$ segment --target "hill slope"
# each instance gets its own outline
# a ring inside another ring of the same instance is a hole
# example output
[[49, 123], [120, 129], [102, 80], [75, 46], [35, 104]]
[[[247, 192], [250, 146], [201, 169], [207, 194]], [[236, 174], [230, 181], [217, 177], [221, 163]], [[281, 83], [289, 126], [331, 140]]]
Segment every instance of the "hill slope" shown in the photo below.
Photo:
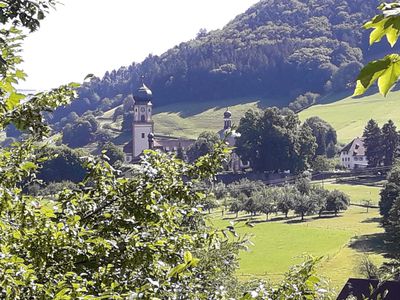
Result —
[[327, 90], [340, 90], [353, 81], [364, 59], [382, 52], [380, 44], [369, 48], [366, 38], [368, 34], [360, 25], [376, 13], [377, 0], [262, 0], [233, 20], [222, 29], [210, 32], [200, 31], [195, 39], [182, 43], [159, 56], [151, 55], [141, 63], [107, 72], [102, 79], [95, 78], [80, 89], [80, 98], [68, 108], [55, 112], [54, 123], [74, 111], [81, 115], [85, 111], [98, 109], [105, 111], [121, 104], [123, 99], [134, 91], [139, 83], [141, 74], [146, 76], [146, 82], [153, 90], [156, 104], [163, 105], [182, 102], [222, 101], [233, 98], [255, 98], [262, 99], [273, 97], [284, 99], [279, 106], [287, 105], [289, 100], [305, 92], [323, 93]]
[[380, 127], [390, 119], [391, 119], [400, 127], [400, 91], [393, 91], [385, 98], [378, 93], [359, 98], [347, 97], [339, 101], [327, 104], [316, 105], [305, 110], [299, 114], [301, 120], [304, 120], [309, 117], [314, 116], [318, 116], [330, 123], [337, 131], [339, 142], [348, 142], [357, 137], [362, 136], [365, 125], [370, 119], [374, 119], [379, 123]]
[[[301, 112], [299, 116], [302, 121], [313, 116], [318, 116], [327, 121], [337, 130], [338, 138], [339, 142], [344, 143], [351, 141], [354, 137], [361, 136], [364, 128], [368, 120], [372, 118], [377, 120], [381, 126], [391, 118], [400, 128], [400, 91], [393, 91], [385, 98], [378, 93], [374, 93], [361, 98], [355, 98], [341, 94], [336, 94], [330, 97], [326, 97], [325, 101], [339, 100], [332, 103], [320, 104], [311, 107]], [[213, 102], [171, 104], [155, 108], [154, 120], [156, 133], [168, 135], [192, 138], [196, 138], [201, 132], [209, 130], [217, 132], [223, 127], [223, 112], [228, 108], [232, 112], [234, 124], [238, 125], [241, 118], [248, 109], [254, 109], [275, 105], [279, 100], [262, 101], [257, 99], [240, 99], [220, 101], [217, 105]], [[117, 124], [112, 124], [112, 116], [114, 110], [109, 110], [101, 119], [115, 128], [120, 128], [120, 122]]]

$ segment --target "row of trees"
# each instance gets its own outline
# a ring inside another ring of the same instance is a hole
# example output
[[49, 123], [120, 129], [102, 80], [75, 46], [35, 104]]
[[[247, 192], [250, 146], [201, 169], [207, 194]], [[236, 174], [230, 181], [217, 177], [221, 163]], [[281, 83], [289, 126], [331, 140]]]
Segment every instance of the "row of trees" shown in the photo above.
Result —
[[221, 183], [215, 186], [214, 191], [215, 197], [223, 202], [224, 206], [229, 207], [229, 211], [236, 213], [237, 218], [239, 212], [245, 212], [251, 215], [255, 215], [259, 213], [265, 214], [267, 221], [271, 213], [283, 213], [287, 219], [290, 210], [300, 216], [302, 221], [306, 215], [317, 214], [321, 217], [324, 212], [332, 212], [336, 215], [340, 210], [346, 210], [350, 202], [349, 197], [342, 192], [335, 190], [330, 192], [317, 186], [311, 185], [309, 178], [301, 178], [293, 185], [287, 185], [280, 187], [270, 187], [266, 186], [261, 182], [250, 181], [246, 179], [225, 186]]
[[364, 140], [364, 145], [366, 149], [366, 156], [368, 160], [368, 166], [374, 167], [382, 165], [387, 166], [391, 166], [398, 155], [398, 150], [400, 138], [400, 135], [393, 121], [391, 119], [380, 128], [378, 124], [375, 120], [371, 119], [367, 124], [364, 130], [363, 136]]

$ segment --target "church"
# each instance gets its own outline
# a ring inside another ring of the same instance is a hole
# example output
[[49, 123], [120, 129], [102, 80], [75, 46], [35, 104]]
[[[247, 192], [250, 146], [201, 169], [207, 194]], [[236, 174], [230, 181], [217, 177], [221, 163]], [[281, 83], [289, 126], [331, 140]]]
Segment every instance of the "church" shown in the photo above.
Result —
[[[136, 92], [133, 97], [134, 101], [133, 106], [132, 140], [124, 146], [123, 150], [125, 154], [125, 163], [134, 163], [138, 161], [144, 150], [151, 149], [157, 149], [164, 152], [177, 152], [178, 149], [185, 150], [193, 144], [196, 140], [155, 134], [154, 129], [154, 122], [152, 119], [153, 104], [152, 103], [153, 95], [151, 90], [142, 82], [142, 85]], [[227, 109], [223, 115], [224, 128], [218, 132], [222, 140], [229, 131], [231, 134], [227, 138], [228, 145], [233, 147], [238, 133], [232, 130], [232, 113]], [[242, 162], [236, 153], [232, 153], [229, 169], [232, 171], [237, 172], [248, 166], [248, 164], [243, 164]]]
[[152, 99], [152, 91], [143, 83], [141, 87], [136, 92], [133, 97], [134, 101], [133, 106], [132, 138], [130, 142], [124, 146], [123, 150], [125, 154], [125, 162], [130, 163], [137, 162], [144, 150], [149, 149], [158, 149], [165, 152], [175, 152], [179, 149], [186, 149], [195, 142], [195, 140], [168, 136], [158, 135], [154, 134], [154, 122], [152, 119], [152, 112], [153, 108]]

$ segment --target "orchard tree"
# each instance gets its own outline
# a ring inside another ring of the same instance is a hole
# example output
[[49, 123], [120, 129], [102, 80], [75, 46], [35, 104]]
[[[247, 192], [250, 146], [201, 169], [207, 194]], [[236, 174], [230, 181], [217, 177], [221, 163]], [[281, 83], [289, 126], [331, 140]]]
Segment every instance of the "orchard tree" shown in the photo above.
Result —
[[289, 185], [285, 185], [285, 186], [280, 188], [277, 192], [277, 209], [284, 214], [285, 214], [285, 218], [288, 218], [288, 214], [290, 210], [294, 209], [294, 198], [296, 194], [295, 188], [293, 186]]
[[326, 200], [326, 210], [328, 211], [332, 211], [336, 214], [334, 215], [337, 216], [337, 213], [342, 210], [346, 210], [350, 202], [349, 196], [342, 192], [338, 190], [333, 190], [327, 195]]
[[304, 216], [308, 214], [314, 213], [316, 209], [316, 204], [314, 200], [311, 196], [306, 194], [297, 193], [294, 197], [294, 210], [296, 214], [300, 215], [301, 219], [301, 221], [304, 221]]
[[269, 214], [273, 213], [277, 211], [276, 198], [277, 198], [275, 194], [276, 193], [275, 189], [267, 188], [265, 188], [257, 192], [253, 195], [253, 198], [258, 208], [257, 210], [262, 213], [265, 214], [267, 221], [269, 218]]

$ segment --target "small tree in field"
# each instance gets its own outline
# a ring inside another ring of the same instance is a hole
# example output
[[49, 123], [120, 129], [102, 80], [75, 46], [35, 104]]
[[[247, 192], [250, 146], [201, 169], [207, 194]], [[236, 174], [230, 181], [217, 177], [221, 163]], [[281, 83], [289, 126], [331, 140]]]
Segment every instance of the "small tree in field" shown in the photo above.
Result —
[[329, 193], [326, 198], [326, 210], [328, 211], [332, 211], [336, 214], [334, 215], [337, 216], [337, 213], [342, 210], [346, 210], [350, 202], [349, 196], [342, 192], [337, 190], [334, 190]]
[[301, 216], [301, 221], [304, 221], [304, 216], [308, 214], [313, 213], [315, 212], [316, 206], [314, 199], [308, 195], [299, 193], [297, 193], [294, 198], [294, 212]]
[[294, 186], [286, 185], [285, 186], [278, 189], [276, 197], [277, 197], [277, 209], [284, 214], [286, 219], [288, 216], [289, 211], [293, 209], [294, 207], [295, 189], [292, 187]]
[[264, 189], [254, 194], [253, 199], [255, 199], [256, 204], [258, 208], [257, 210], [262, 213], [266, 214], [266, 220], [268, 220], [269, 216], [269, 214], [276, 212], [276, 205], [275, 198], [273, 193], [270, 189], [264, 188]]

